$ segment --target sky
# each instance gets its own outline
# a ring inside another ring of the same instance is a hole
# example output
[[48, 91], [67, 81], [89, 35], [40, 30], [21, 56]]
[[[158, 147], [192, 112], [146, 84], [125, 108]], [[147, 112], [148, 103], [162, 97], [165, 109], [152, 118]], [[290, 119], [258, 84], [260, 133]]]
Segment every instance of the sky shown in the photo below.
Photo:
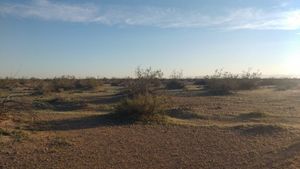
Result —
[[162, 70], [166, 77], [174, 70], [182, 70], [185, 77], [201, 76], [213, 73], [215, 69], [222, 69], [235, 73], [239, 73], [250, 68], [254, 71], [259, 70], [265, 76], [288, 75], [295, 76], [300, 74], [300, 0], [158, 0], [68, 0], [0, 0], [0, 77], [52, 77], [64, 75], [73, 75], [79, 77], [122, 77], [133, 76], [135, 68], [139, 66]]

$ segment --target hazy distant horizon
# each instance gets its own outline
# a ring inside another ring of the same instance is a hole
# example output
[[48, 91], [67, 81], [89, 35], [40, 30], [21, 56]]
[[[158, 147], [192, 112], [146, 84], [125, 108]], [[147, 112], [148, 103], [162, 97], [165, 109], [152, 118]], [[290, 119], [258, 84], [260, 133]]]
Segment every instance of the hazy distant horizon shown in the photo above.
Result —
[[234, 73], [239, 73], [250, 68], [261, 71], [265, 76], [300, 76], [300, 1], [294, 0], [255, 0], [249, 1], [231, 0], [192, 0], [187, 3], [183, 0], [144, 1], [136, 0], [105, 0], [101, 1], [91, 0], [87, 1], [71, 0], [30, 0], [26, 1], [16, 0], [1, 0], [0, 5], [0, 77], [27, 77], [50, 78], [63, 75], [73, 75], [77, 77], [121, 77], [134, 76], [134, 71], [137, 66], [146, 67], [150, 66], [156, 69], [161, 69], [167, 77], [174, 69], [183, 71], [185, 77], [203, 76], [213, 74], [214, 70], [222, 68], [227, 71]]
[[[22, 76], [17, 73], [6, 76], [1, 76], [0, 74], [0, 79], [10, 78], [17, 79], [23, 79], [21, 78], [28, 79], [33, 78], [44, 79], [48, 79], [57, 78], [65, 76], [69, 76], [74, 77], [78, 79], [89, 78], [95, 78], [99, 79], [106, 78], [111, 79], [115, 78], [119, 79], [126, 78], [135, 78], [135, 70], [133, 69], [131, 73], [127, 75], [121, 76], [109, 76], [101, 75], [91, 75], [83, 76], [71, 74], [62, 74], [47, 76]], [[300, 74], [298, 75], [277, 74], [264, 74], [263, 72], [259, 72], [261, 73], [261, 78], [300, 78]], [[210, 72], [212, 73], [205, 74], [201, 74], [194, 76], [184, 74], [184, 72], [182, 69], [183, 77], [182, 75], [183, 80], [185, 77], [186, 79], [193, 78], [204, 78], [205, 76], [209, 76], [213, 75], [215, 71]], [[161, 70], [163, 73], [163, 78], [165, 78], [167, 79], [171, 77], [172, 71], [176, 70], [176, 69], [167, 72], [162, 69], [150, 67], [154, 70]], [[243, 72], [248, 70], [244, 70], [239, 72], [231, 72], [224, 69], [224, 72], [229, 72], [235, 74], [241, 75]], [[254, 70], [250, 72], [257, 72], [257, 70]], [[146, 67], [141, 67], [144, 68], [149, 68], [150, 66]], [[219, 69], [214, 69], [217, 70], [221, 70]]]

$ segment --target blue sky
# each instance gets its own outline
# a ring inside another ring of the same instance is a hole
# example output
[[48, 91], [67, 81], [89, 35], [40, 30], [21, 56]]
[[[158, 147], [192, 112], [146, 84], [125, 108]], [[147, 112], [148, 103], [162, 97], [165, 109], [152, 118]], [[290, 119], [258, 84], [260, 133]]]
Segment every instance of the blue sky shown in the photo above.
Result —
[[188, 0], [103, 0], [99, 1], [93, 0], [88, 1], [72, 0], [30, 0], [26, 1], [12, 0], [1, 0], [0, 5], [0, 76], [51, 77], [63, 75], [111, 77], [119, 77], [132, 76], [134, 69], [138, 66], [151, 67], [164, 70], [166, 77], [173, 69], [182, 70], [185, 76], [197, 76], [211, 74], [216, 69], [221, 68], [236, 73], [240, 72], [249, 68], [258, 69], [265, 75], [300, 75], [300, 1], [296, 0]]

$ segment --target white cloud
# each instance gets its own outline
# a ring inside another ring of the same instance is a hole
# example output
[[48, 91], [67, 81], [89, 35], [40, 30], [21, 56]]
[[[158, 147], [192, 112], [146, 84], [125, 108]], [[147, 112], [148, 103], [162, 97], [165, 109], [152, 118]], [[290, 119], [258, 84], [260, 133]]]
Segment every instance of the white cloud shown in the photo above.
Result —
[[96, 7], [85, 5], [73, 5], [58, 3], [53, 3], [47, 0], [35, 0], [28, 4], [8, 4], [0, 6], [0, 12], [4, 15], [11, 15], [26, 18], [30, 18], [30, 17], [43, 19], [46, 20], [57, 20], [73, 22], [89, 22], [94, 17], [96, 17], [97, 11]]
[[273, 30], [271, 29], [282, 30], [296, 30], [300, 29], [300, 9], [296, 9], [281, 11], [278, 9], [274, 9], [271, 11], [267, 11], [251, 8], [247, 8], [231, 10], [220, 16], [212, 16], [196, 11], [187, 11], [173, 8], [141, 7], [117, 6], [97, 6], [89, 4], [78, 4], [54, 3], [48, 0], [35, 0], [28, 4], [0, 4], [0, 14], [5, 16], [8, 15], [26, 18], [38, 18], [44, 20], [49, 20], [71, 22], [94, 23], [99, 23], [107, 25], [123, 25], [146, 26], [150, 26], [168, 28], [196, 28], [207, 27], [229, 29], [233, 30], [238, 29]]
[[231, 29], [248, 29], [269, 30], [295, 30], [300, 29], [300, 9], [280, 12], [276, 11], [270, 12], [266, 12], [261, 10], [251, 9], [244, 9], [233, 12], [231, 15], [232, 19], [233, 20], [229, 24]]

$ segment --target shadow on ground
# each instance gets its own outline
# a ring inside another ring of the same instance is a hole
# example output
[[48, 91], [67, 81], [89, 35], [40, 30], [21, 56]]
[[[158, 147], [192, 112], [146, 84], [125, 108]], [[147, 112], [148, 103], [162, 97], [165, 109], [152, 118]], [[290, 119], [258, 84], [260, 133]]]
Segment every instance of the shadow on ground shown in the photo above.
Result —
[[33, 103], [33, 107], [36, 109], [42, 109], [42, 110], [46, 109], [50, 109], [56, 111], [73, 111], [86, 109], [88, 106], [88, 104], [100, 105], [103, 104], [113, 104], [117, 103], [125, 97], [124, 95], [111, 95], [107, 96], [99, 96], [85, 97], [78, 100], [79, 99], [69, 100], [65, 100], [62, 98], [55, 98], [51, 100], [47, 101], [36, 101]]
[[37, 131], [61, 131], [74, 130], [83, 129], [94, 128], [104, 126], [114, 126], [131, 124], [134, 122], [123, 120], [119, 120], [115, 118], [115, 114], [111, 113], [110, 114], [98, 115], [93, 115], [84, 117], [76, 118], [63, 119], [59, 120], [43, 121], [36, 122], [28, 126], [28, 130]]
[[86, 103], [95, 104], [107, 104], [116, 103], [125, 98], [127, 96], [123, 95], [111, 95], [109, 96], [94, 96], [85, 98], [86, 102]]

